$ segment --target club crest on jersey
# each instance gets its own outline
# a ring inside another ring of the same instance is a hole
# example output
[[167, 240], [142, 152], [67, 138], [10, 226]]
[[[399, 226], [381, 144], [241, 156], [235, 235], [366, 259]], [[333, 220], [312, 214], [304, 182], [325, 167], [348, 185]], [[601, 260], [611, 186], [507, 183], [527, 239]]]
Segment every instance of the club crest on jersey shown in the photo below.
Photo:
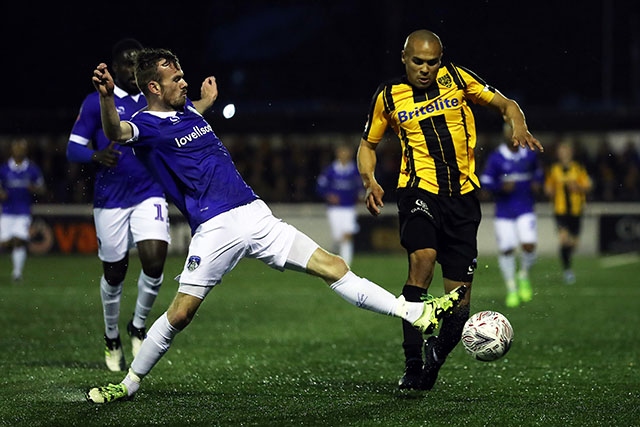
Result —
[[450, 88], [452, 85], [452, 79], [450, 75], [449, 74], [445, 74], [444, 76], [438, 78], [437, 81], [440, 84], [448, 88]]
[[198, 268], [201, 262], [201, 258], [198, 256], [190, 256], [187, 263], [187, 268], [189, 271], [193, 271], [197, 268]]

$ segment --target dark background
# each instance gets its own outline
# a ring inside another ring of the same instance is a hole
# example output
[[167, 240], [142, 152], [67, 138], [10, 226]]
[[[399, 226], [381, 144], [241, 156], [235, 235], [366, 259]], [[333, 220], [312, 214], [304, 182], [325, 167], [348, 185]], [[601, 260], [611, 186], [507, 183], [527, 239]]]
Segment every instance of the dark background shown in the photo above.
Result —
[[[93, 89], [90, 79], [93, 68], [101, 61], [109, 63], [111, 46], [122, 37], [135, 37], [145, 45], [169, 48], [179, 55], [192, 98], [198, 98], [201, 80], [215, 74], [221, 95], [210, 115], [220, 118], [216, 128], [270, 130], [361, 130], [370, 98], [379, 82], [404, 72], [399, 55], [406, 35], [417, 28], [428, 28], [439, 34], [445, 45], [445, 58], [471, 69], [508, 96], [517, 99], [537, 128], [638, 128], [640, 97], [640, 14], [637, 2], [614, 0], [563, 2], [469, 1], [465, 2], [344, 0], [340, 1], [122, 2], [53, 3], [35, 4], [24, 2], [3, 6], [1, 33], [3, 43], [2, 68], [3, 97], [1, 130], [5, 133], [69, 129], [85, 95]], [[227, 103], [236, 103], [238, 113], [232, 120], [222, 120], [219, 111]]]

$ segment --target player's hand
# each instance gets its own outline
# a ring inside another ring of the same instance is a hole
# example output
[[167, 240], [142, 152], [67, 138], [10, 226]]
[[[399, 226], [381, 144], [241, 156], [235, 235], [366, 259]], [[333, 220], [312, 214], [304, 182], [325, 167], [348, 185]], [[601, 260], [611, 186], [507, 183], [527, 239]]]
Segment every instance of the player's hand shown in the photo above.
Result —
[[367, 209], [372, 215], [377, 216], [381, 213], [381, 208], [385, 205], [382, 201], [384, 191], [380, 185], [374, 182], [370, 187], [366, 189], [365, 201]]
[[326, 199], [327, 204], [332, 205], [338, 205], [340, 201], [339, 196], [335, 194], [331, 193], [332, 194], [327, 194]]
[[515, 185], [516, 185], [515, 181], [507, 181], [502, 183], [502, 192], [506, 193], [510, 193], [514, 191], [515, 189]]
[[536, 150], [537, 148], [540, 152], [544, 152], [544, 148], [540, 142], [527, 130], [521, 132], [513, 131], [512, 141], [514, 146], [518, 146], [532, 150]]
[[114, 82], [112, 77], [109, 72], [105, 63], [100, 63], [93, 71], [92, 83], [101, 96], [112, 96], [114, 91]]
[[201, 88], [201, 99], [209, 101], [211, 105], [214, 103], [218, 96], [218, 90], [216, 80], [214, 76], [208, 76], [203, 82]]
[[115, 167], [119, 159], [121, 152], [114, 147], [116, 143], [112, 141], [105, 149], [98, 151], [94, 151], [92, 156], [92, 160], [105, 166], [110, 167]]

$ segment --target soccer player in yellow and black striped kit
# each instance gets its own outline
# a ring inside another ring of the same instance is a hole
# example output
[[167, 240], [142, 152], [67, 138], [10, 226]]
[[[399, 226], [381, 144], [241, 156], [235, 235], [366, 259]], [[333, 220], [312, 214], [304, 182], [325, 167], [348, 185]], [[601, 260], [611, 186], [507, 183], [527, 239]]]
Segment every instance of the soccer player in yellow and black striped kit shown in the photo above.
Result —
[[557, 162], [552, 164], [546, 175], [544, 187], [546, 193], [552, 200], [560, 244], [560, 257], [564, 272], [564, 279], [567, 284], [573, 284], [576, 280], [572, 267], [572, 257], [578, 243], [582, 218], [586, 201], [586, 195], [592, 188], [592, 181], [583, 165], [573, 159], [573, 146], [567, 141], [560, 143], [557, 148]]
[[[375, 179], [376, 148], [389, 126], [397, 136], [403, 150], [397, 187], [400, 240], [408, 255], [409, 272], [401, 294], [408, 301], [419, 301], [427, 296], [437, 262], [441, 265], [445, 292], [462, 285], [471, 288], [477, 257], [477, 233], [481, 217], [480, 205], [475, 191], [481, 186], [475, 171], [474, 147], [477, 141], [474, 118], [468, 102], [489, 107], [498, 112], [513, 129], [512, 142], [524, 147], [542, 150], [541, 144], [528, 130], [523, 112], [515, 101], [507, 98], [472, 72], [456, 64], [443, 62], [443, 47], [438, 35], [426, 30], [418, 30], [407, 36], [400, 58], [405, 66], [406, 75], [380, 85], [374, 94], [357, 156], [358, 166], [366, 191], [366, 207], [373, 216], [378, 215], [383, 205], [384, 190]], [[437, 336], [430, 336], [425, 343], [423, 335], [409, 324], [403, 321], [403, 346], [405, 357], [405, 371], [398, 384], [401, 389], [431, 389], [446, 358], [460, 340], [463, 327], [469, 316], [470, 292], [467, 292], [462, 304], [443, 320]]]

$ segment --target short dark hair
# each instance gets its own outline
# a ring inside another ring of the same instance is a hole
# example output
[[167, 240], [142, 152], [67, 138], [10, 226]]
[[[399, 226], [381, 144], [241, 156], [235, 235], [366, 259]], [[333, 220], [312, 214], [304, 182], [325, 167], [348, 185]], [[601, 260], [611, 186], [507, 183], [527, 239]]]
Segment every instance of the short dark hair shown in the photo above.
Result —
[[158, 62], [163, 60], [175, 65], [178, 68], [180, 68], [179, 59], [174, 53], [167, 49], [157, 48], [143, 48], [138, 54], [135, 61], [135, 76], [137, 84], [144, 94], [147, 95], [148, 91], [147, 85], [151, 80], [160, 81], [160, 74], [158, 70]]
[[143, 49], [143, 45], [137, 40], [133, 38], [124, 38], [119, 41], [113, 46], [112, 51], [112, 60], [116, 60], [120, 57], [122, 53], [131, 50], [135, 50], [137, 51]]

